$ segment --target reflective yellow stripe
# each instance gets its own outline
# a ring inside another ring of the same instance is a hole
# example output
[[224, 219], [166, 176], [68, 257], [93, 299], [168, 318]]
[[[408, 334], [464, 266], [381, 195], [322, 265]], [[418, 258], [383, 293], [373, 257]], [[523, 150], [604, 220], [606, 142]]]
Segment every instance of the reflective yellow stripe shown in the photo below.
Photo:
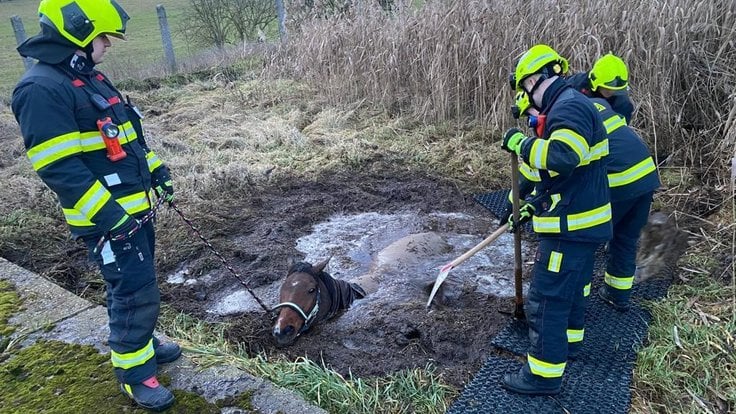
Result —
[[561, 200], [561, 194], [552, 194], [550, 197], [552, 202], [549, 208], [549, 212], [550, 211], [554, 210], [557, 205]]
[[148, 165], [149, 172], [152, 172], [157, 168], [163, 164], [156, 154], [152, 151], [151, 151], [146, 154], [146, 158]]
[[545, 362], [535, 358], [528, 354], [528, 363], [530, 370], [533, 374], [538, 375], [544, 378], [557, 378], [562, 377], [567, 362], [557, 363], [557, 364]]
[[145, 192], [139, 192], [121, 198], [115, 199], [125, 210], [128, 214], [134, 214], [148, 209], [150, 205], [149, 204], [149, 199]]
[[[80, 140], [82, 149], [85, 152], [90, 152], [106, 148], [104, 142], [98, 131], [89, 131], [87, 132], [82, 132]], [[119, 125], [120, 131], [119, 138], [122, 144], [131, 142], [137, 138], [135, 130], [130, 122], [127, 122], [120, 126]]]
[[644, 160], [629, 168], [622, 172], [608, 174], [609, 187], [617, 187], [626, 185], [634, 182], [644, 177], [657, 169], [652, 158], [650, 156]]
[[628, 290], [632, 288], [634, 280], [634, 276], [626, 277], [620, 277], [611, 275], [607, 272], [605, 272], [605, 276], [604, 280], [607, 285], [613, 288], [621, 290]]
[[573, 231], [588, 228], [611, 221], [611, 207], [610, 202], [600, 207], [580, 213], [568, 215], [567, 218], [568, 230]]
[[111, 350], [111, 358], [113, 367], [117, 368], [128, 369], [145, 364], [150, 359], [155, 356], [152, 339], [150, 339], [148, 343], [140, 350], [124, 354], [121, 354]]
[[564, 143], [568, 146], [578, 155], [580, 164], [582, 164], [589, 159], [589, 147], [587, 141], [575, 131], [568, 129], [558, 129], [553, 131], [549, 139], [551, 141], [556, 140]]
[[547, 270], [555, 273], [559, 273], [561, 266], [563, 255], [561, 252], [552, 251], [550, 255], [549, 261], [548, 263]]
[[608, 137], [593, 146], [589, 154], [588, 162], [586, 164], [590, 162], [599, 160], [605, 156], [609, 155], [609, 142]]
[[110, 192], [98, 181], [96, 181], [75, 204], [74, 208], [82, 213], [87, 219], [91, 220], [104, 205], [110, 200], [111, 196]]
[[541, 177], [538, 170], [532, 168], [524, 162], [519, 163], [519, 170], [524, 177], [530, 181], [537, 182], [541, 182]]
[[76, 131], [52, 138], [31, 148], [27, 151], [27, 155], [31, 162], [34, 170], [38, 171], [44, 167], [52, 163], [68, 156], [80, 153], [82, 150], [80, 146], [80, 133]]
[[588, 283], [588, 284], [584, 286], [583, 291], [583, 296], [586, 297], [590, 295], [591, 287], [591, 283]]
[[546, 167], [549, 142], [545, 140], [541, 139], [535, 139], [532, 144], [529, 156], [529, 166], [539, 169], [547, 169]]
[[584, 337], [584, 329], [578, 329], [580, 330], [572, 329], [567, 329], [568, 344], [569, 343], [574, 343], [583, 341]]
[[621, 127], [626, 126], [626, 122], [625, 119], [617, 115], [614, 115], [604, 121], [604, 125], [608, 134], [613, 132]]
[[560, 224], [560, 217], [545, 217], [533, 216], [532, 220], [533, 224], [533, 230], [537, 233], [561, 233]]

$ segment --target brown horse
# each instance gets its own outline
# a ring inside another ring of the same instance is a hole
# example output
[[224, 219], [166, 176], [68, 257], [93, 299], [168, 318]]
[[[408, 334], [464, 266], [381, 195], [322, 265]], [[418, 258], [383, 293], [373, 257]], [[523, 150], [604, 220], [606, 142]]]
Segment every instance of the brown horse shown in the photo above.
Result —
[[300, 335], [310, 329], [314, 324], [331, 319], [339, 312], [350, 307], [354, 300], [363, 298], [366, 293], [359, 285], [332, 278], [324, 269], [330, 258], [314, 265], [304, 262], [297, 263], [290, 267], [286, 278], [280, 289], [279, 298], [280, 303], [272, 309], [280, 311], [272, 332], [279, 347], [293, 344]]

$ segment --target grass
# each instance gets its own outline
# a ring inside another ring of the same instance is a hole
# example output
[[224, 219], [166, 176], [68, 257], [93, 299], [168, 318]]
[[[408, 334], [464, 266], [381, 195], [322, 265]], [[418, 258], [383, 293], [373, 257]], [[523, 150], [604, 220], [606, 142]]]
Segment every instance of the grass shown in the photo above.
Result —
[[294, 362], [278, 360], [266, 360], [261, 357], [250, 357], [245, 350], [230, 345], [223, 337], [224, 325], [208, 324], [165, 309], [159, 322], [159, 327], [169, 335], [179, 339], [197, 362], [203, 365], [226, 363], [237, 366], [252, 374], [269, 380], [278, 386], [297, 391], [307, 400], [334, 414], [371, 414], [379, 412], [387, 414], [421, 413], [432, 414], [445, 413], [456, 394], [453, 388], [443, 384], [431, 367], [421, 368], [397, 373], [390, 376], [365, 380], [351, 376], [345, 377], [311, 360], [301, 359]]

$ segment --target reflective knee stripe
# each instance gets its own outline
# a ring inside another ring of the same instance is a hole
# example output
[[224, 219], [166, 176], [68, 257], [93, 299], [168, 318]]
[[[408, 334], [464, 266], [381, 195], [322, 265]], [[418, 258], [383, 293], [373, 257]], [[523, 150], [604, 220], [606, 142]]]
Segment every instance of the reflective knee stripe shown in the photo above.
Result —
[[52, 138], [31, 148], [27, 151], [27, 155], [32, 164], [34, 170], [38, 171], [44, 167], [66, 157], [80, 153], [82, 149], [80, 145], [80, 133], [75, 131]]
[[151, 151], [146, 154], [146, 158], [148, 165], [149, 172], [152, 172], [157, 168], [162, 165], [162, 162], [158, 157], [153, 151]]
[[584, 329], [567, 329], [567, 333], [568, 343], [574, 343], [583, 341], [584, 337]]
[[626, 185], [635, 182], [657, 169], [652, 158], [648, 156], [648, 158], [621, 172], [608, 174], [609, 187], [617, 187]]
[[567, 362], [557, 363], [558, 364], [545, 362], [535, 358], [528, 353], [528, 364], [531, 372], [536, 375], [546, 378], [557, 378], [562, 377]]
[[99, 181], [95, 181], [94, 183], [77, 202], [74, 206], [74, 209], [82, 213], [87, 219], [91, 220], [107, 202], [111, 199], [112, 195]]
[[608, 203], [600, 207], [577, 214], [571, 214], [567, 216], [568, 230], [571, 231], [593, 227], [610, 221], [612, 216], [611, 209], [611, 204]]
[[619, 277], [611, 275], [606, 271], [604, 280], [607, 285], [613, 288], [621, 290], [628, 290], [632, 288], [634, 280], [634, 276], [626, 277]]
[[128, 369], [145, 364], [150, 359], [155, 356], [152, 339], [150, 339], [148, 343], [140, 350], [124, 354], [121, 354], [111, 350], [111, 358], [113, 367], [117, 368]]
[[552, 251], [550, 255], [549, 261], [548, 263], [547, 270], [551, 271], [552, 272], [559, 273], [561, 266], [563, 255], [562, 253], [554, 251]]
[[588, 284], [584, 286], [583, 291], [583, 296], [586, 297], [590, 295], [591, 287], [591, 283], [588, 283]]

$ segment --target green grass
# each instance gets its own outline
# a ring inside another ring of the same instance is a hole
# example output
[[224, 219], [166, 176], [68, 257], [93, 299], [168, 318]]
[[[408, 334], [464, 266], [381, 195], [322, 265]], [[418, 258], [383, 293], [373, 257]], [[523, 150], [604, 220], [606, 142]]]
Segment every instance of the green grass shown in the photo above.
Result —
[[[196, 52], [181, 34], [180, 22], [188, 0], [120, 0], [121, 5], [131, 17], [126, 31], [128, 40], [124, 42], [113, 39], [113, 46], [108, 55], [107, 59], [101, 66], [101, 70], [109, 74], [114, 80], [123, 74], [153, 66], [164, 66], [163, 50], [156, 8], [156, 4], [162, 4], [166, 9], [176, 57], [181, 60]], [[0, 98], [7, 98], [24, 70], [22, 60], [15, 49], [16, 43], [9, 16], [17, 15], [21, 17], [27, 36], [32, 36], [39, 32], [37, 13], [39, 0], [12, 0], [0, 2], [0, 65], [0, 72], [4, 75], [0, 81]]]

